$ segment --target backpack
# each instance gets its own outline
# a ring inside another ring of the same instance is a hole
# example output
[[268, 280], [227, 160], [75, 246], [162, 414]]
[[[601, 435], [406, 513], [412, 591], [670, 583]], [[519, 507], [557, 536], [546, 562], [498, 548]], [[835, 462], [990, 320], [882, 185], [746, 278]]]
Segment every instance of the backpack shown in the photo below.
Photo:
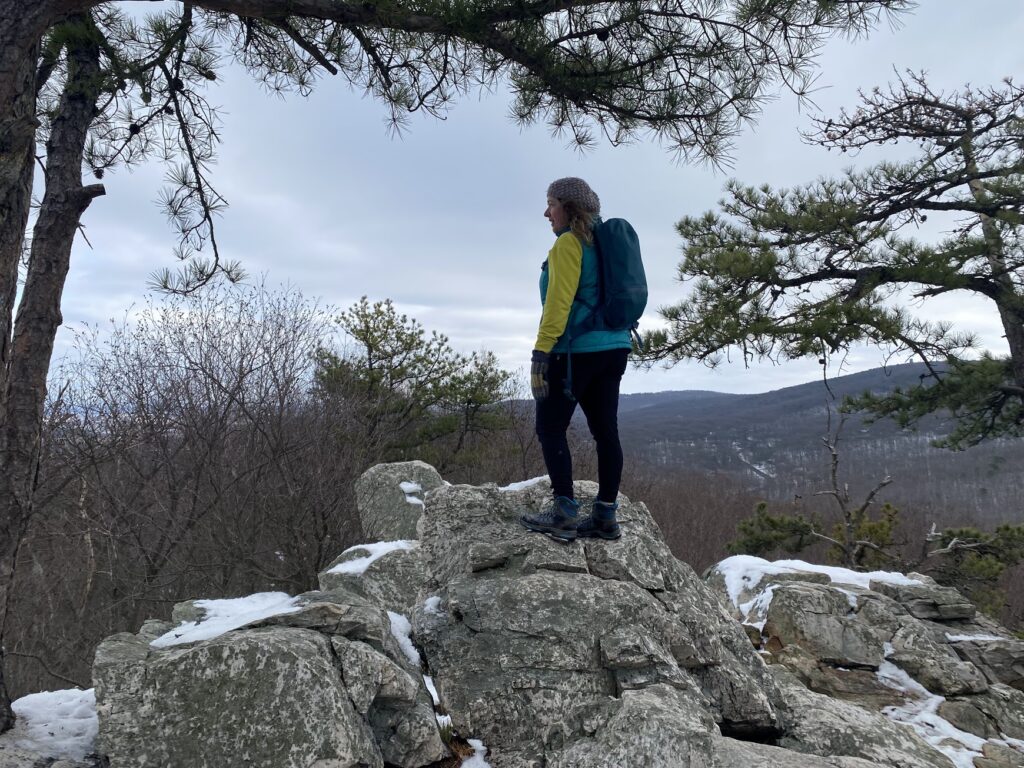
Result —
[[617, 218], [599, 222], [593, 229], [598, 265], [598, 300], [596, 306], [586, 305], [592, 310], [587, 317], [573, 324], [572, 337], [593, 330], [629, 330], [635, 335], [639, 320], [647, 304], [648, 290], [641, 255], [638, 236], [634, 228], [626, 220]]

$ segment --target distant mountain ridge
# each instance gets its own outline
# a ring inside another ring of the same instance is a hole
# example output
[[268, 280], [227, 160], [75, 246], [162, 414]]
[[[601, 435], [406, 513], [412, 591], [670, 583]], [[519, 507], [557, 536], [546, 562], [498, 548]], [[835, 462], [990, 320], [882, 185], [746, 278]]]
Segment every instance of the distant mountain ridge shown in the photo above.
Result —
[[[822, 435], [826, 428], [826, 405], [837, 407], [844, 397], [870, 391], [878, 393], [917, 385], [926, 371], [924, 364], [910, 363], [851, 374], [824, 381], [815, 381], [758, 394], [731, 394], [701, 390], [625, 395], [620, 398], [620, 421], [624, 440], [632, 445], [665, 440], [676, 442], [731, 439], [745, 440], [758, 435], [800, 441]], [[883, 421], [873, 425], [870, 431], [874, 437], [902, 431], [891, 422]], [[864, 428], [863, 419], [855, 417], [856, 429]], [[936, 418], [928, 425], [933, 428], [939, 425]]]
[[[926, 372], [924, 364], [910, 363], [869, 370], [822, 381], [816, 381], [757, 394], [734, 394], [697, 390], [623, 395], [620, 400], [620, 435], [629, 460], [670, 470], [728, 473], [767, 498], [792, 499], [794, 494], [810, 495], [827, 487], [829, 457], [821, 441], [829, 428], [828, 405], [833, 405], [831, 425], [834, 430], [839, 420], [835, 410], [846, 396], [917, 386]], [[960, 453], [933, 447], [930, 442], [949, 431], [948, 417], [937, 415], [924, 420], [914, 429], [904, 429], [888, 418], [869, 423], [860, 415], [852, 415], [844, 426], [840, 446], [843, 477], [856, 493], [890, 474], [895, 480], [886, 497], [907, 504], [974, 513], [986, 521], [1018, 516], [1024, 500], [1024, 456], [1019, 439], [994, 440]]]

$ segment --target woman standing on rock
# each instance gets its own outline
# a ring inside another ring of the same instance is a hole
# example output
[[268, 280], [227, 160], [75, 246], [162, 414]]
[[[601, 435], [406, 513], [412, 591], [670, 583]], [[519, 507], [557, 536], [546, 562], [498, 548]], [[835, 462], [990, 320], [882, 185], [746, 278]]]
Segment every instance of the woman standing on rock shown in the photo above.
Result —
[[[621, 533], [616, 519], [617, 497], [624, 460], [618, 435], [617, 416], [620, 383], [632, 344], [629, 330], [590, 330], [573, 337], [572, 330], [599, 301], [599, 273], [592, 229], [599, 220], [600, 202], [596, 193], [581, 178], [569, 177], [556, 180], [548, 187], [545, 214], [557, 239], [541, 269], [540, 290], [543, 311], [531, 364], [531, 389], [536, 402], [536, 429], [554, 494], [552, 506], [540, 514], [523, 516], [520, 521], [529, 530], [544, 533], [558, 541], [571, 542], [578, 536], [617, 539]], [[574, 496], [571, 457], [566, 434], [577, 403], [582, 407], [597, 448], [599, 492], [588, 517], [579, 518], [579, 503]]]

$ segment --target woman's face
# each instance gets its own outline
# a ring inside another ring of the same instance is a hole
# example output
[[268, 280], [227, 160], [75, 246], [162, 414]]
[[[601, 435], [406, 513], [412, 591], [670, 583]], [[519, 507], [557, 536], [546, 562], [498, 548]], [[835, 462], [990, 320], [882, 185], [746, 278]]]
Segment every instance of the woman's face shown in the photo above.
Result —
[[567, 227], [569, 223], [569, 216], [563, 207], [561, 202], [548, 196], [547, 201], [547, 207], [543, 215], [549, 220], [553, 231], [557, 232]]

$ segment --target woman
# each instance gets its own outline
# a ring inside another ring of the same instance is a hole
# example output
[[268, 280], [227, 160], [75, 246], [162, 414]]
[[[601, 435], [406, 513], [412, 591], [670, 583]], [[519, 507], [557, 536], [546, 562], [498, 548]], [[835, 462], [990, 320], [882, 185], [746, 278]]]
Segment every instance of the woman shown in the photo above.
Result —
[[[574, 333], [592, 307], [597, 306], [599, 274], [592, 229], [599, 219], [600, 199], [583, 179], [571, 177], [556, 180], [548, 187], [546, 216], [557, 238], [542, 268], [540, 288], [543, 311], [531, 365], [531, 387], [536, 403], [536, 429], [555, 496], [551, 507], [539, 514], [522, 516], [521, 521], [528, 530], [544, 533], [557, 540], [569, 543], [579, 536], [618, 539], [621, 531], [616, 520], [617, 496], [624, 462], [616, 425], [620, 383], [632, 345], [629, 331], [592, 330]], [[579, 503], [574, 496], [571, 458], [566, 435], [577, 402], [581, 405], [597, 447], [599, 491], [589, 516], [579, 518]]]

